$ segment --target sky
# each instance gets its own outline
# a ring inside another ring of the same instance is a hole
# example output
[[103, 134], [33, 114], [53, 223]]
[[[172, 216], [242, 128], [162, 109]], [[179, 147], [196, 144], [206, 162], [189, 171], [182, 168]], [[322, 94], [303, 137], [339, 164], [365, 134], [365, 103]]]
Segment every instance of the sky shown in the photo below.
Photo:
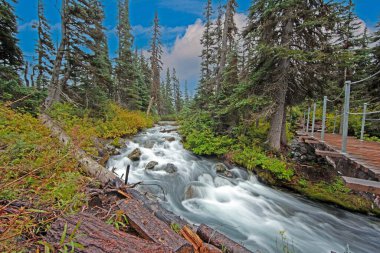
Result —
[[[162, 29], [163, 57], [164, 69], [175, 67], [179, 76], [181, 83], [188, 81], [189, 85], [189, 89], [193, 91], [196, 87], [199, 78], [200, 70], [200, 60], [201, 46], [199, 41], [203, 31], [202, 14], [206, 0], [130, 0], [130, 17], [135, 39], [135, 47], [146, 52], [149, 46], [149, 42], [151, 35], [151, 28], [153, 21], [155, 11], [158, 12]], [[36, 30], [32, 28], [32, 24], [37, 20], [37, 0], [19, 0], [15, 6], [18, 19], [19, 37], [19, 44], [27, 61], [32, 61], [34, 53], [34, 48], [37, 38]], [[355, 11], [359, 18], [364, 21], [370, 30], [374, 30], [376, 24], [380, 19], [380, 0], [354, 0], [355, 5]], [[117, 22], [117, 0], [102, 0], [105, 10], [106, 19], [104, 24], [106, 28], [109, 41], [110, 55], [114, 59], [117, 49], [117, 39], [115, 29]], [[44, 0], [46, 16], [52, 28], [52, 34], [53, 40], [57, 42], [59, 38], [60, 20], [59, 14], [60, 0]], [[252, 0], [237, 0], [239, 6], [235, 21], [238, 27], [243, 28], [245, 23], [245, 18]], [[226, 0], [213, 0], [215, 6], [221, 1], [223, 4]]]

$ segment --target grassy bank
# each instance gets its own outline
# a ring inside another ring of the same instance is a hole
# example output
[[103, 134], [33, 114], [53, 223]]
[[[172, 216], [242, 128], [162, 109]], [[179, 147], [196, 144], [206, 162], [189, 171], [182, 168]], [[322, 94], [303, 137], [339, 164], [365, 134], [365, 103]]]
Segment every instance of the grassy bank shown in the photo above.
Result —
[[70, 104], [58, 104], [60, 103], [54, 105], [52, 109], [48, 113], [52, 118], [59, 122], [62, 127], [72, 138], [74, 143], [90, 154], [96, 156], [99, 147], [98, 140], [103, 139], [114, 140], [112, 141], [116, 146], [120, 138], [131, 136], [143, 129], [153, 126], [154, 120], [152, 117], [147, 117], [143, 112], [135, 111], [129, 111], [121, 108], [113, 103], [109, 103], [99, 115], [93, 115], [92, 111], [77, 108]]
[[[42, 237], [49, 228], [50, 224], [59, 216], [77, 212], [86, 206], [88, 199], [84, 190], [89, 186], [96, 187], [98, 183], [84, 174], [72, 154], [71, 150], [61, 144], [58, 139], [51, 136], [51, 132], [34, 116], [27, 113], [17, 112], [1, 104], [0, 106], [0, 252], [28, 252], [32, 248], [43, 243]], [[96, 156], [97, 150], [97, 138], [117, 140], [119, 138], [136, 134], [141, 128], [150, 127], [153, 123], [153, 119], [146, 117], [143, 113], [127, 111], [113, 104], [109, 104], [102, 115], [92, 115], [90, 111], [81, 110], [66, 104], [57, 104], [49, 113], [67, 132], [73, 138], [73, 144], [81, 147], [91, 154]]]
[[[311, 199], [336, 205], [347, 210], [370, 214], [374, 214], [380, 217], [380, 208], [373, 208], [373, 203], [369, 200], [352, 192], [344, 184], [340, 177], [332, 177], [327, 179], [322, 176], [319, 180], [309, 180], [301, 176], [308, 172], [303, 171], [301, 166], [290, 160], [286, 153], [276, 153], [268, 151], [265, 144], [268, 126], [263, 122], [254, 127], [245, 130], [243, 134], [235, 134], [239, 131], [231, 131], [231, 135], [217, 135], [209, 115], [204, 113], [200, 114], [187, 115], [180, 120], [181, 126], [180, 131], [184, 138], [184, 146], [196, 154], [201, 155], [214, 155], [253, 171], [261, 181], [269, 185], [286, 188], [301, 194]], [[291, 138], [292, 134], [288, 132], [288, 137]]]

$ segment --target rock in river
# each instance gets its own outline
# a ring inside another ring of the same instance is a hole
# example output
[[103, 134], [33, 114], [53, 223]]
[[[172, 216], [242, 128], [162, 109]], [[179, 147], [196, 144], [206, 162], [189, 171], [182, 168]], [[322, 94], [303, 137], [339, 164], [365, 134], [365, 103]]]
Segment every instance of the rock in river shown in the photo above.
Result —
[[140, 158], [142, 154], [140, 149], [137, 148], [133, 150], [128, 156], [129, 159], [133, 161], [138, 161]]
[[171, 142], [175, 141], [175, 137], [166, 137], [165, 139], [166, 141]]
[[174, 164], [170, 163], [169, 163], [162, 169], [168, 173], [174, 173], [178, 171], [178, 169]]
[[228, 170], [226, 166], [227, 165], [225, 165], [222, 163], [217, 163], [215, 166], [216, 172], [219, 173], [223, 173], [227, 171]]
[[154, 169], [157, 164], [158, 166], [158, 162], [154, 161], [151, 161], [146, 165], [145, 169], [148, 170], [153, 170]]

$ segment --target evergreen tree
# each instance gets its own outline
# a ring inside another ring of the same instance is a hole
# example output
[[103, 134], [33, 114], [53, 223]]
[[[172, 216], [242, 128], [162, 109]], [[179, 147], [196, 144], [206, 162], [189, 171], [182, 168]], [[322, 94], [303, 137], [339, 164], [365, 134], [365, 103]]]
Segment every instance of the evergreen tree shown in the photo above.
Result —
[[165, 106], [167, 110], [167, 114], [172, 114], [174, 113], [173, 102], [173, 88], [171, 79], [170, 72], [169, 68], [167, 68], [165, 84]]
[[213, 15], [212, 6], [212, 1], [208, 0], [205, 9], [204, 13], [205, 19], [205, 29], [202, 36], [201, 40], [201, 44], [203, 47], [201, 56], [202, 60], [201, 65], [201, 73], [200, 88], [200, 92], [206, 96], [211, 94], [211, 88], [208, 81], [211, 76], [212, 67], [213, 63], [212, 52], [212, 47], [214, 43], [212, 33], [212, 13]]
[[184, 104], [185, 102], [187, 106], [190, 100], [188, 88], [188, 84], [186, 80], [185, 82], [184, 91]]
[[153, 29], [153, 35], [150, 46], [151, 46], [150, 51], [151, 55], [150, 59], [152, 71], [151, 99], [156, 106], [159, 114], [161, 114], [160, 87], [160, 72], [162, 69], [162, 63], [161, 59], [162, 53], [162, 48], [160, 39], [161, 33], [160, 35], [160, 30], [158, 14], [156, 11], [155, 15]]
[[38, 0], [38, 22], [34, 26], [37, 30], [38, 34], [38, 38], [36, 48], [35, 50], [37, 55], [37, 63], [34, 67], [37, 71], [37, 77], [36, 82], [37, 88], [42, 88], [46, 87], [49, 79], [52, 73], [53, 64], [53, 60], [55, 49], [53, 42], [51, 38], [50, 30], [50, 26], [45, 16], [44, 11], [44, 7], [43, 0]]
[[119, 40], [118, 57], [116, 67], [117, 87], [116, 100], [121, 104], [125, 104], [128, 108], [133, 109], [137, 109], [139, 106], [139, 94], [136, 86], [134, 66], [135, 66], [132, 50], [133, 40], [134, 39], [131, 33], [131, 27], [129, 19], [129, 0], [119, 0], [118, 4], [119, 12], [119, 17], [118, 34]]
[[18, 78], [17, 75], [17, 70], [19, 70], [23, 64], [23, 60], [22, 53], [18, 45], [18, 39], [16, 38], [17, 30], [17, 24], [16, 17], [14, 13], [14, 7], [9, 3], [5, 0], [0, 0], [0, 65], [0, 78], [6, 80], [14, 79]]
[[176, 113], [178, 113], [181, 111], [182, 107], [182, 98], [180, 88], [180, 83], [178, 78], [176, 72], [175, 68], [173, 68], [172, 73], [172, 81], [174, 97], [174, 104]]
[[217, 65], [216, 82], [216, 91], [217, 96], [221, 88], [221, 83], [223, 82], [222, 78], [224, 70], [226, 63], [228, 53], [235, 45], [235, 38], [237, 31], [236, 25], [234, 21], [234, 16], [236, 12], [237, 5], [236, 0], [228, 0], [226, 7], [226, 12], [224, 17], [224, 21], [222, 35], [221, 39], [220, 54], [218, 58], [219, 60]]
[[318, 1], [294, 1], [288, 0], [272, 1], [256, 0], [250, 10], [248, 27], [245, 32], [257, 45], [257, 52], [254, 61], [255, 66], [251, 78], [251, 84], [245, 86], [241, 93], [252, 97], [252, 92], [272, 98], [273, 104], [267, 109], [272, 112], [268, 141], [271, 148], [279, 150], [281, 143], [286, 144], [286, 110], [287, 106], [304, 100], [306, 96], [313, 96], [325, 83], [323, 77], [327, 71], [325, 59], [327, 59], [331, 49], [329, 44], [336, 19], [335, 3], [325, 3]]

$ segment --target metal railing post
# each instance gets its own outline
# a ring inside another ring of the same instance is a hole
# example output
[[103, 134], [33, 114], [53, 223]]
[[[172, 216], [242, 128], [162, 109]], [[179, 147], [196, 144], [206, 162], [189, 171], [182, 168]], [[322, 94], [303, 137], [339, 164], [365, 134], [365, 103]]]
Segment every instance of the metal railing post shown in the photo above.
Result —
[[362, 120], [361, 131], [360, 140], [363, 141], [364, 139], [365, 125], [366, 119], [367, 103], [364, 103], [363, 110]]
[[310, 117], [310, 107], [308, 107], [307, 121], [306, 128], [306, 133], [310, 132], [309, 131], [309, 127]]
[[326, 120], [326, 116], [327, 100], [327, 96], [324, 96], [323, 104], [323, 108], [322, 123], [321, 136], [321, 140], [323, 143], [325, 134]]
[[344, 105], [343, 122], [342, 142], [342, 153], [346, 153], [347, 151], [347, 144], [348, 130], [350, 103], [350, 91], [351, 81], [346, 81], [345, 84], [345, 101]]
[[311, 135], [312, 137], [314, 136], [315, 124], [316, 109], [316, 103], [314, 103], [313, 106], [313, 112], [312, 127], [312, 131]]

